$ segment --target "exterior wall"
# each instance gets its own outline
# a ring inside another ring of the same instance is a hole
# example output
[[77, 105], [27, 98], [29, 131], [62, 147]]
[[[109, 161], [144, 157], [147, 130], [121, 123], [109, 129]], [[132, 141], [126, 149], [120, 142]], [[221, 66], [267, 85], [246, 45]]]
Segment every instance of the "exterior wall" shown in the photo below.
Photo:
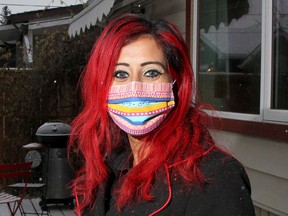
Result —
[[[252, 192], [252, 197], [255, 207], [256, 216], [288, 216], [288, 161], [287, 157], [288, 153], [288, 143], [278, 141], [258, 136], [248, 136], [243, 134], [224, 131], [217, 131], [211, 130], [212, 135], [218, 145], [222, 147], [228, 151], [244, 165], [250, 180]], [[192, 52], [192, 56], [198, 55], [197, 50], [197, 42], [195, 37], [198, 33], [198, 29], [194, 28], [190, 38], [194, 42], [191, 48]], [[194, 0], [191, 4], [191, 17], [196, 18], [197, 8], [193, 9], [196, 2], [202, 2]], [[192, 22], [195, 26], [200, 20], [193, 20]], [[197, 63], [196, 58], [193, 58], [195, 67]], [[258, 128], [259, 131], [264, 128]], [[267, 132], [273, 133], [272, 130]], [[266, 132], [263, 130], [262, 134]]]
[[[220, 132], [212, 131], [212, 134], [218, 144], [226, 149], [240, 161], [243, 163], [250, 179], [252, 190], [252, 198], [255, 205], [255, 211], [257, 216], [283, 216], [288, 215], [288, 208], [287, 204], [288, 198], [288, 160], [285, 158], [288, 153], [288, 146], [286, 143], [255, 137], [250, 137], [239, 134], [226, 132]], [[162, 17], [170, 20], [178, 26], [184, 37], [185, 33], [185, 21], [186, 15], [185, 0], [175, 1], [156, 0], [145, 8], [145, 14], [153, 18]], [[191, 11], [193, 11], [193, 3], [191, 6]]]
[[169, 20], [176, 24], [184, 36], [185, 34], [185, 21], [186, 13], [185, 15], [186, 9], [185, 4], [185, 0], [170, 1], [164, 0], [156, 0], [146, 6], [145, 7], [145, 15], [152, 18], [152, 19], [159, 18], [164, 18]]
[[270, 140], [257, 137], [251, 137], [229, 132], [220, 132], [212, 131], [212, 134], [218, 144], [226, 149], [240, 161], [245, 167], [251, 183], [252, 191], [252, 198], [256, 207], [256, 212], [260, 215], [265, 210], [278, 215], [288, 215], [288, 205], [287, 207], [288, 199], [288, 162], [287, 158], [288, 152], [288, 145], [287, 143]]

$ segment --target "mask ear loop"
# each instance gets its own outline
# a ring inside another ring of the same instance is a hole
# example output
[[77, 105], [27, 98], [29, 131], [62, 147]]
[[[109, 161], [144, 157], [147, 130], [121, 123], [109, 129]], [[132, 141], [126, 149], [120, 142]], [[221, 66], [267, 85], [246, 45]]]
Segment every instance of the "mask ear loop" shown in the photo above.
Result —
[[175, 79], [172, 83], [173, 86], [176, 82], [176, 81]]

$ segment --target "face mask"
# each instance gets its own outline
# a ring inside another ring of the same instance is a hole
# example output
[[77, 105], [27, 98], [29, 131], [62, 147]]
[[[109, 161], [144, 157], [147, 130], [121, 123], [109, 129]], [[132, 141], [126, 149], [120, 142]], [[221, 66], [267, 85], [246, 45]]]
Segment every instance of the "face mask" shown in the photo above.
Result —
[[123, 85], [117, 85], [111, 86], [108, 96], [108, 110], [109, 114], [115, 123], [123, 130], [127, 133], [133, 135], [142, 135], [146, 134], [150, 132], [159, 126], [166, 118], [168, 114], [175, 104], [174, 100], [173, 89], [173, 83], [150, 83], [134, 82], [136, 81]]

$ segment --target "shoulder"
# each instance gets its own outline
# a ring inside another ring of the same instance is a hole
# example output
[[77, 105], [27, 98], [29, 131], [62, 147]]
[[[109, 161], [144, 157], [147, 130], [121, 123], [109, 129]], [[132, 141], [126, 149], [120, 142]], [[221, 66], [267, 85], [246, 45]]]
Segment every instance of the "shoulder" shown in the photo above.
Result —
[[206, 179], [206, 183], [212, 190], [224, 192], [231, 195], [244, 192], [246, 196], [250, 196], [251, 192], [251, 188], [249, 179], [243, 166], [237, 159], [230, 155], [216, 148], [199, 160], [199, 169]]
[[[171, 173], [172, 198], [168, 208], [164, 209], [161, 215], [209, 216], [229, 216], [233, 215], [242, 216], [254, 216], [255, 214], [250, 192], [250, 185], [248, 177], [241, 163], [236, 159], [230, 155], [225, 153], [219, 149], [215, 148], [198, 160], [198, 167], [205, 180], [201, 185], [193, 183], [189, 184], [182, 184], [182, 178], [178, 178]], [[163, 183], [157, 185], [156, 189], [160, 195], [165, 194], [165, 191]]]
[[[194, 206], [202, 205], [202, 208], [196, 207], [199, 214], [195, 215], [216, 215], [229, 215], [250, 216], [255, 215], [251, 195], [251, 189], [249, 179], [243, 166], [238, 160], [216, 148], [199, 160], [199, 166], [200, 172], [204, 175], [206, 180], [203, 186], [195, 190], [197, 196], [191, 195], [187, 211], [191, 210], [189, 206], [193, 203], [197, 205]], [[204, 202], [207, 208], [203, 208]]]
[[218, 178], [223, 179], [223, 180], [228, 178], [229, 179], [234, 176], [237, 177], [243, 177], [248, 179], [246, 172], [242, 164], [237, 159], [230, 155], [217, 148], [215, 148], [209, 152], [210, 153], [206, 155], [199, 160], [199, 168], [202, 173], [209, 179], [213, 179]]

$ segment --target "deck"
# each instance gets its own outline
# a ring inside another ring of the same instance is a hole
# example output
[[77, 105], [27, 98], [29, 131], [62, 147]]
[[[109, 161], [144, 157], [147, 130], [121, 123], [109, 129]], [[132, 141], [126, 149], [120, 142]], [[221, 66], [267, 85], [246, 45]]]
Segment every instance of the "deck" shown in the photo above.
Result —
[[[66, 206], [62, 204], [49, 204], [48, 208], [51, 216], [76, 216], [76, 215], [72, 209], [68, 206]], [[40, 198], [34, 198], [32, 199], [24, 199], [22, 204], [27, 216], [32, 215], [37, 215], [37, 211], [40, 216], [41, 214], [41, 209], [39, 205]], [[9, 216], [10, 214], [8, 207], [5, 205], [0, 205], [0, 216]], [[17, 213], [15, 216], [19, 216], [21, 215], [19, 209]], [[44, 210], [43, 215], [47, 215], [47, 211], [46, 213]], [[35, 210], [33, 207], [34, 204]], [[33, 206], [32, 204], [33, 202]]]

